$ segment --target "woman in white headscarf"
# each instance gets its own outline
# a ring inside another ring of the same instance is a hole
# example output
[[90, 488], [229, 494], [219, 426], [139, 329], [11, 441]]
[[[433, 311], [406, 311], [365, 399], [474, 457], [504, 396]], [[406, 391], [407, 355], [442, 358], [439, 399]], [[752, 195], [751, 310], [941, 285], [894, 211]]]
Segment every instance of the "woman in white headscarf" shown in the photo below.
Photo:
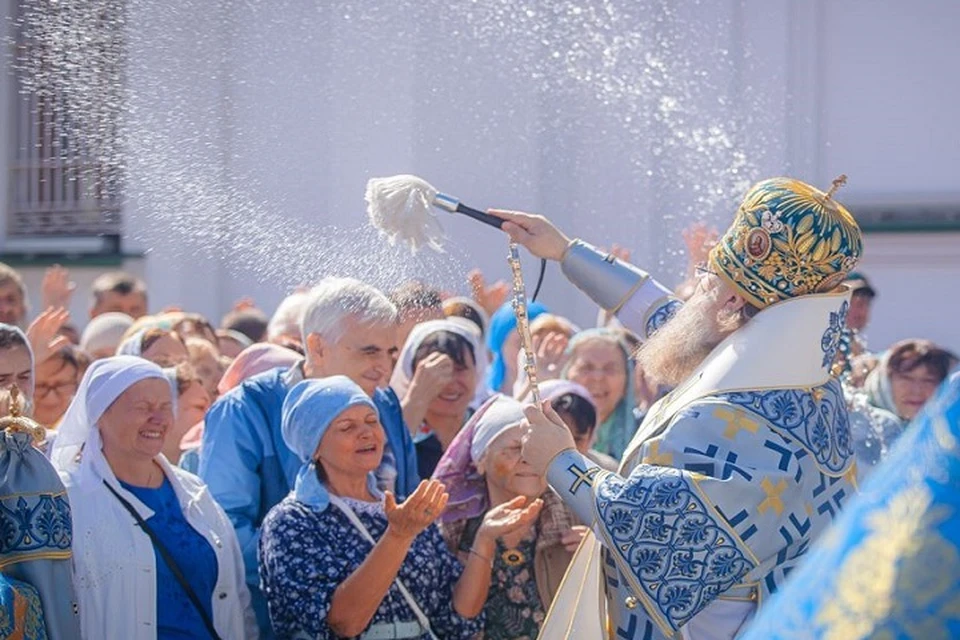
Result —
[[512, 398], [501, 396], [490, 400], [479, 409], [445, 452], [432, 478], [445, 485], [450, 497], [447, 506], [440, 519], [440, 530], [449, 549], [466, 562], [475, 546], [477, 530], [486, 514], [504, 504], [536, 504], [537, 516], [513, 531], [498, 538], [491, 556], [491, 584], [485, 606], [486, 621], [482, 636], [486, 640], [510, 640], [536, 638], [573, 555], [586, 530], [557, 495], [550, 490], [544, 477], [532, 471], [522, 457], [521, 424], [524, 418], [521, 404]]
[[417, 450], [418, 468], [421, 477], [430, 477], [443, 452], [475, 410], [489, 395], [485, 385], [486, 361], [478, 333], [471, 323], [458, 317], [442, 320], [428, 321], [415, 326], [404, 345], [391, 378], [390, 386], [401, 400], [404, 419], [412, 433]]
[[88, 369], [63, 419], [50, 457], [65, 483], [71, 504], [74, 534], [75, 583], [82, 613], [82, 632], [87, 639], [111, 637], [150, 640], [165, 637], [250, 638], [258, 635], [244, 578], [243, 560], [232, 525], [198, 477], [171, 466], [161, 453], [165, 436], [172, 426], [171, 387], [159, 366], [137, 357], [119, 356], [96, 361]]

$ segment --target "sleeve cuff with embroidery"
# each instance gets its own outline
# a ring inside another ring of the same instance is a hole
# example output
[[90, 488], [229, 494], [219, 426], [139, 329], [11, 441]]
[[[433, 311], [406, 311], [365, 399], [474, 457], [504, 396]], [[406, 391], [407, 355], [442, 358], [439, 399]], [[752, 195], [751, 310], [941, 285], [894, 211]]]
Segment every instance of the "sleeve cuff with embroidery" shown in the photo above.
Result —
[[548, 483], [561, 498], [568, 507], [572, 509], [580, 521], [586, 524], [593, 522], [595, 516], [594, 497], [593, 488], [601, 478], [609, 473], [575, 450], [571, 449], [560, 453], [551, 463], [547, 471]]

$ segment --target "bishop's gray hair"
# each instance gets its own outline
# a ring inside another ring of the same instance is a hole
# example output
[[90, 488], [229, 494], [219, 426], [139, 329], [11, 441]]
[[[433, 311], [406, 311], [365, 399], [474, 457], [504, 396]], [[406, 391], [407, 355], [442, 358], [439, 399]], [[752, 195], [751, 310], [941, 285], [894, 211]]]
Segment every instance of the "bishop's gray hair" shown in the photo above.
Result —
[[377, 289], [356, 279], [331, 277], [323, 279], [309, 294], [301, 321], [303, 345], [307, 345], [307, 337], [312, 334], [317, 334], [328, 341], [335, 342], [342, 338], [346, 330], [346, 322], [351, 319], [364, 324], [396, 324], [398, 320], [398, 312], [396, 307], [387, 296]]

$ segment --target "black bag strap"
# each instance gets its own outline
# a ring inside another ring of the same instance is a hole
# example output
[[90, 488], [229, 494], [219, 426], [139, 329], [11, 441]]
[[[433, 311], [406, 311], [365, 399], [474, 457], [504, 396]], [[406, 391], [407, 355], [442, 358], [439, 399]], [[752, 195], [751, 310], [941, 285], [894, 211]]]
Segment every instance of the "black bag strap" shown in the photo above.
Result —
[[192, 604], [199, 614], [210, 636], [215, 640], [222, 640], [216, 631], [212, 621], [195, 592], [186, 579], [180, 568], [165, 546], [161, 542], [153, 531], [132, 505], [104, 480], [103, 483], [134, 518], [140, 528], [147, 534], [155, 548], [178, 582]]

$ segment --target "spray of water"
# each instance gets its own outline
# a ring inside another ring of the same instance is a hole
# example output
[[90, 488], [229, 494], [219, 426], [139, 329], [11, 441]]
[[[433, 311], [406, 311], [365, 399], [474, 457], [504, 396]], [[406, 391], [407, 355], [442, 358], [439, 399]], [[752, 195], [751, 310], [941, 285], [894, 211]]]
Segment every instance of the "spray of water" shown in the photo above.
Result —
[[[614, 125], [625, 144], [636, 145], [632, 168], [659, 196], [659, 209], [624, 221], [634, 225], [658, 220], [655, 231], [676, 237], [681, 226], [724, 210], [756, 174], [743, 132], [762, 110], [762, 104], [730, 100], [718, 80], [733, 64], [726, 49], [705, 45], [702, 52], [689, 44], [692, 37], [719, 29], [656, 0], [496, 0], [453, 3], [402, 1], [388, 8], [371, 3], [337, 1], [316, 9], [315, 25], [295, 2], [247, 2], [242, 19], [227, 0], [162, 3], [149, 0], [91, 0], [76, 4], [26, 0], [18, 22], [32, 48], [19, 57], [25, 90], [57, 98], [55, 107], [70, 129], [68, 138], [110, 170], [104, 189], [122, 191], [151, 222], [143, 239], [185, 255], [199, 251], [213, 257], [229, 255], [228, 266], [236, 273], [287, 286], [332, 273], [353, 275], [387, 288], [412, 275], [448, 287], [460, 284], [466, 268], [453, 255], [412, 257], [389, 248], [362, 226], [362, 193], [358, 191], [356, 211], [343, 213], [344, 224], [318, 227], [309, 223], [309, 215], [291, 216], [286, 194], [261, 190], [259, 176], [231, 165], [231, 145], [249, 144], [256, 136], [291, 135], [281, 127], [294, 120], [279, 118], [276, 131], [256, 132], [234, 129], [232, 91], [242, 91], [225, 57], [238, 39], [246, 49], [303, 51], [316, 44], [319, 22], [332, 29], [352, 28], [372, 39], [357, 46], [379, 47], [385, 57], [415, 61], [426, 33], [450, 34], [441, 53], [469, 67], [473, 53], [491, 53], [506, 68], [538, 85], [545, 96], [572, 96], [591, 117], [559, 112], [534, 124], [530, 136], [569, 128]], [[268, 83], [309, 83], [312, 74], [298, 69], [270, 69]], [[337, 86], [338, 62], [319, 64], [334, 88], [333, 100], [351, 101], [349, 86]], [[500, 113], [463, 110], [462, 117], [489, 130], [497, 127]], [[387, 40], [383, 35], [404, 14], [415, 17], [408, 24]], [[296, 8], [306, 18], [293, 26], [283, 15]], [[293, 109], [298, 126], [310, 125], [309, 117]], [[277, 39], [280, 27], [292, 31]], [[579, 203], [588, 214], [592, 203]]]

